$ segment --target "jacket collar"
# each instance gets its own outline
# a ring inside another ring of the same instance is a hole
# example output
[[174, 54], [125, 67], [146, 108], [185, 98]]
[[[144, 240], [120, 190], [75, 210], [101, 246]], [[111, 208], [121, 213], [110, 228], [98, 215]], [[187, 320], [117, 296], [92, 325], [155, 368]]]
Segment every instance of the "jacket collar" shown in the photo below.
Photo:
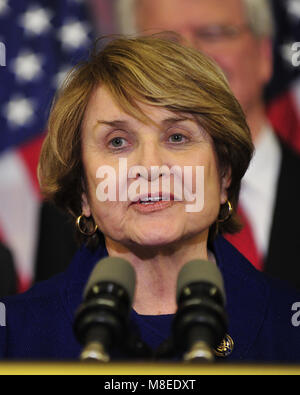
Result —
[[[264, 276], [259, 272], [228, 242], [223, 237], [218, 237], [214, 243], [214, 251], [218, 265], [222, 273], [224, 281], [227, 301], [227, 310], [229, 321], [229, 334], [232, 338], [234, 342], [234, 359], [244, 359], [254, 344], [264, 320], [266, 313], [270, 291]], [[93, 253], [83, 246], [75, 256], [74, 259], [66, 272], [66, 286], [63, 290], [63, 300], [66, 304], [66, 309], [72, 324], [74, 319], [74, 315], [78, 307], [82, 301], [83, 290], [93, 269], [97, 262], [108, 255], [106, 248], [102, 247]]]

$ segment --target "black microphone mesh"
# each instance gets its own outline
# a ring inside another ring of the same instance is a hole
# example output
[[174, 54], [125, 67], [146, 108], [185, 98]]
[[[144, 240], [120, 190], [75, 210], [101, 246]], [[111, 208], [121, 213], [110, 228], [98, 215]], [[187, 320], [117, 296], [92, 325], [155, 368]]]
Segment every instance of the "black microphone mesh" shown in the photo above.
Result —
[[101, 282], [111, 282], [120, 286], [124, 288], [127, 292], [129, 296], [131, 304], [132, 304], [134, 296], [136, 280], [136, 276], [135, 271], [131, 264], [127, 261], [121, 258], [115, 257], [108, 257], [101, 260], [95, 267], [89, 279], [84, 291], [84, 300], [87, 295], [94, 286]]
[[221, 293], [225, 305], [226, 300], [225, 293], [224, 284], [222, 275], [219, 269], [216, 264], [211, 262], [199, 259], [191, 261], [184, 265], [180, 272], [178, 276], [177, 287], [177, 303], [184, 288], [189, 285], [193, 283], [199, 283], [204, 282], [209, 283], [216, 286]]

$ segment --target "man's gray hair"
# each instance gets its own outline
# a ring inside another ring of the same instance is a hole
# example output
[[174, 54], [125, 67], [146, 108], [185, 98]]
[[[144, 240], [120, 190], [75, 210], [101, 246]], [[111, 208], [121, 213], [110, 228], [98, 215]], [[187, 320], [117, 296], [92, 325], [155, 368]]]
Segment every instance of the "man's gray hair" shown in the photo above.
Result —
[[[250, 28], [257, 37], [273, 37], [275, 33], [275, 26], [271, 4], [271, 0], [241, 0], [244, 4], [246, 17], [247, 17]], [[138, 0], [116, 0], [115, 5], [116, 16], [119, 33], [128, 35], [137, 34], [137, 29], [135, 17], [135, 7]]]
[[274, 37], [275, 33], [275, 23], [272, 10], [271, 0], [241, 0], [244, 4], [246, 17], [247, 17], [250, 28], [254, 34], [258, 37]]

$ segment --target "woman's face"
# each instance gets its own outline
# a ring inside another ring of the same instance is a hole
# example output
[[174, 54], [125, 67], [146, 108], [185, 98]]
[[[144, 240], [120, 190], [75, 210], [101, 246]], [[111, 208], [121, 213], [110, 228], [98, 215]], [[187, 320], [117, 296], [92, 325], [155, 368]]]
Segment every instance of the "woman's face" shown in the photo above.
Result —
[[[201, 235], [207, 235], [209, 227], [217, 218], [221, 204], [226, 202], [229, 177], [221, 178], [213, 145], [209, 137], [189, 114], [179, 115], [160, 107], [139, 104], [142, 110], [155, 124], [146, 124], [125, 113], [114, 101], [106, 87], [100, 87], [94, 91], [87, 108], [82, 130], [82, 153], [87, 189], [82, 198], [83, 214], [88, 217], [92, 215], [96, 223], [105, 236], [125, 246], [135, 245], [152, 247], [166, 246]], [[195, 197], [194, 203], [190, 200]]]

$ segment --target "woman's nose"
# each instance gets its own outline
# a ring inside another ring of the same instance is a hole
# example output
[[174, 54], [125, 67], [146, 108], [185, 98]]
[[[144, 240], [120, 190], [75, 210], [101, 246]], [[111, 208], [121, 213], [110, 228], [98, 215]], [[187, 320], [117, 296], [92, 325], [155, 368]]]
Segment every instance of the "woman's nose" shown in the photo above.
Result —
[[150, 181], [154, 175], [156, 179], [161, 172], [161, 168], [166, 164], [166, 158], [162, 148], [159, 144], [153, 141], [145, 141], [138, 149], [137, 155], [135, 159], [135, 165], [142, 167], [140, 174], [142, 177], [145, 173]]

